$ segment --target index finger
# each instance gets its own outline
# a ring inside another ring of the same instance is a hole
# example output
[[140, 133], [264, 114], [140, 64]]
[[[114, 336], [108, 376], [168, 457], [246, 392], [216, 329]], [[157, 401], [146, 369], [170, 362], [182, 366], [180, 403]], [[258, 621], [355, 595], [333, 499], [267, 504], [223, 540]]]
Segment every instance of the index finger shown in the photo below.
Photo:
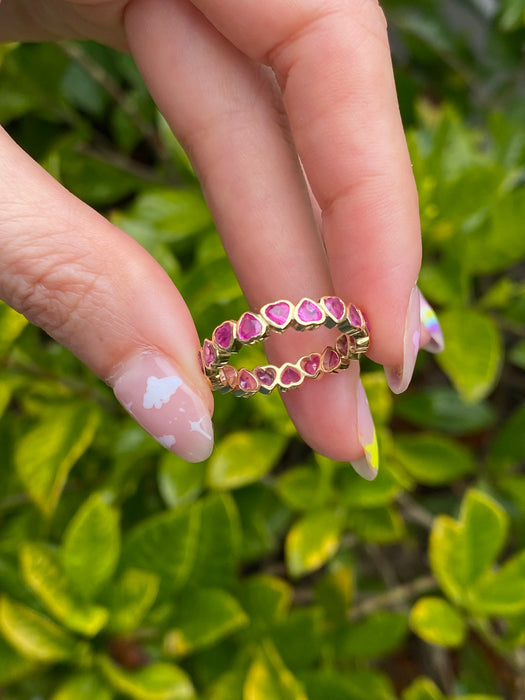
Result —
[[233, 43], [248, 56], [273, 68], [280, 83], [295, 143], [314, 195], [322, 210], [323, 233], [335, 290], [342, 298], [351, 299], [366, 312], [372, 331], [369, 357], [392, 369], [386, 374], [394, 391], [404, 389], [415, 361], [415, 334], [419, 333], [418, 296], [413, 291], [419, 270], [421, 253], [417, 194], [398, 107], [384, 16], [376, 0], [306, 0], [291, 3], [284, 0], [243, 0], [192, 0], [193, 4]]

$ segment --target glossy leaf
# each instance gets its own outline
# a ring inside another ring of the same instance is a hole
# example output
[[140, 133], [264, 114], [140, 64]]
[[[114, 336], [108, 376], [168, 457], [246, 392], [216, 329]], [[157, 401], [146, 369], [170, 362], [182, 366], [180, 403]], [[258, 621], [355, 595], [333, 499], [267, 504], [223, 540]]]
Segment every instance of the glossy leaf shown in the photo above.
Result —
[[33, 661], [45, 663], [52, 663], [72, 659], [76, 653], [74, 638], [46, 617], [21, 604], [14, 602], [5, 596], [0, 599], [0, 630], [7, 641], [23, 656]]
[[163, 595], [179, 589], [186, 583], [195, 560], [195, 548], [199, 534], [201, 514], [201, 505], [196, 503], [196, 506], [159, 514], [145, 519], [130, 532], [124, 543], [122, 557], [123, 566], [145, 570], [157, 576], [160, 583], [160, 590]]
[[22, 436], [15, 449], [14, 460], [16, 470], [19, 477], [31, 498], [46, 516], [50, 516], [54, 511], [71, 469], [92, 442], [99, 422], [99, 412], [90, 404], [73, 403], [62, 406], [58, 406], [42, 417], [38, 424]]
[[401, 541], [405, 533], [405, 525], [396, 508], [392, 506], [361, 509], [350, 510], [347, 516], [348, 528], [366, 542], [381, 544], [386, 544]]
[[156, 600], [159, 587], [159, 578], [151, 572], [134, 569], [127, 569], [119, 580], [115, 582], [110, 590], [106, 595], [104, 601], [109, 611], [109, 619], [107, 625], [108, 631], [120, 634], [130, 633], [138, 627]]
[[2, 301], [0, 301], [0, 359], [4, 356], [14, 342], [27, 324], [27, 319], [22, 315], [18, 313], [9, 307]]
[[270, 642], [265, 642], [260, 649], [248, 672], [244, 687], [243, 700], [308, 700], [306, 695], [301, 685], [284, 664], [277, 651]]
[[302, 576], [323, 566], [337, 551], [340, 541], [342, 524], [340, 515], [329, 509], [324, 509], [309, 513], [297, 521], [290, 530], [287, 536], [285, 545], [287, 566], [291, 575], [295, 577]]
[[268, 432], [261, 430], [257, 431], [232, 433], [218, 443], [210, 459], [207, 476], [208, 485], [215, 489], [233, 489], [257, 481], [275, 467], [285, 447], [287, 441], [285, 437]]
[[440, 315], [440, 322], [445, 338], [445, 349], [437, 358], [438, 363], [453, 383], [464, 400], [468, 402], [476, 402], [487, 396], [493, 388], [499, 376], [502, 363], [502, 346], [498, 329], [490, 317], [473, 310], [462, 309], [445, 312]]
[[472, 599], [469, 606], [475, 611], [491, 615], [514, 615], [525, 612], [525, 550], [523, 550], [503, 564], [497, 571], [487, 571], [485, 575], [477, 581], [472, 592]]
[[444, 599], [435, 597], [425, 597], [418, 600], [411, 610], [410, 617], [410, 625], [413, 631], [427, 643], [449, 647], [458, 647], [462, 645], [467, 631], [465, 621], [458, 611], [454, 608]]
[[336, 641], [337, 657], [344, 659], [350, 658], [361, 659], [377, 658], [392, 652], [402, 644], [408, 632], [408, 619], [403, 613], [379, 612], [373, 614], [361, 621], [355, 622], [337, 632]]
[[[5, 686], [34, 672], [37, 668], [36, 664], [32, 661], [16, 651], [14, 647], [9, 644], [0, 636], [0, 685]], [[0, 603], [0, 611], [1, 609], [1, 601]]]
[[214, 644], [249, 624], [249, 619], [235, 598], [225, 591], [211, 588], [194, 588], [186, 591], [177, 601], [173, 622], [164, 638], [163, 647], [165, 652], [171, 656], [178, 657], [186, 656]]
[[206, 467], [205, 463], [190, 463], [171, 453], [166, 452], [160, 462], [158, 477], [159, 489], [165, 502], [169, 507], [174, 508], [194, 501], [202, 491], [204, 484]]
[[176, 666], [168, 663], [158, 662], [144, 667], [136, 671], [127, 671], [115, 665], [107, 657], [99, 657], [99, 665], [101, 670], [111, 687], [120, 693], [134, 700], [192, 700], [196, 696], [190, 679], [184, 671]]
[[60, 557], [47, 545], [26, 543], [23, 548], [21, 554], [21, 567], [25, 582], [39, 597], [53, 616], [71, 630], [89, 636], [94, 636], [104, 627], [108, 619], [108, 611], [103, 607], [83, 601], [71, 588], [68, 580], [60, 564]]
[[72, 676], [61, 685], [57, 692], [53, 694], [51, 700], [112, 700], [113, 694], [111, 690], [103, 680], [93, 673], [87, 672]]
[[429, 556], [432, 569], [446, 593], [455, 601], [468, 600], [468, 590], [487, 570], [491, 566], [503, 547], [506, 539], [509, 519], [502, 507], [490, 497], [478, 491], [472, 490], [467, 493], [462, 505], [459, 522], [447, 516], [440, 516], [435, 519], [430, 538]]
[[61, 559], [65, 574], [78, 592], [88, 599], [92, 599], [97, 593], [112, 577], [118, 562], [120, 547], [119, 514], [116, 509], [106, 503], [99, 494], [93, 494], [76, 513], [65, 533], [61, 550]]
[[352, 669], [352, 673], [342, 673], [335, 670], [326, 670], [319, 672], [309, 672], [300, 676], [305, 684], [309, 700], [373, 700], [394, 700], [396, 696], [391, 684], [385, 676], [376, 671], [365, 669]]
[[402, 435], [396, 436], [394, 446], [394, 453], [398, 461], [417, 482], [427, 485], [436, 485], [447, 484], [473, 472], [475, 468], [475, 462], [471, 452], [460, 443], [444, 436], [432, 433], [421, 433], [416, 435]]

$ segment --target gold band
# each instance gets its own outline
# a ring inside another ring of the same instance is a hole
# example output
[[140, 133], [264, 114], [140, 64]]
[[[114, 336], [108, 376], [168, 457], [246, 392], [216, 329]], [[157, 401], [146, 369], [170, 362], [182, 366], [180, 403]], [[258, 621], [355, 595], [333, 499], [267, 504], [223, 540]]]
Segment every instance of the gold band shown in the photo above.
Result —
[[[352, 304], [346, 305], [339, 297], [326, 296], [317, 302], [304, 298], [296, 305], [286, 300], [279, 300], [263, 306], [258, 313], [245, 312], [238, 321], [225, 321], [215, 328], [211, 339], [205, 339], [200, 352], [200, 359], [203, 372], [209, 380], [212, 389], [224, 393], [233, 392], [235, 396], [248, 397], [258, 392], [268, 394], [276, 387], [283, 392], [300, 386], [306, 377], [315, 379], [323, 375], [348, 368], [352, 360], [357, 360], [367, 351], [369, 344], [369, 333], [366, 321], [361, 311]], [[272, 365], [261, 365], [252, 370], [242, 369], [238, 370], [228, 363], [230, 356], [240, 350], [243, 345], [251, 345], [265, 340], [271, 332], [281, 333], [290, 328], [300, 331], [317, 329], [322, 327], [337, 328], [341, 333], [333, 346], [328, 346], [321, 352], [302, 357], [295, 363], [286, 363], [279, 367]]]

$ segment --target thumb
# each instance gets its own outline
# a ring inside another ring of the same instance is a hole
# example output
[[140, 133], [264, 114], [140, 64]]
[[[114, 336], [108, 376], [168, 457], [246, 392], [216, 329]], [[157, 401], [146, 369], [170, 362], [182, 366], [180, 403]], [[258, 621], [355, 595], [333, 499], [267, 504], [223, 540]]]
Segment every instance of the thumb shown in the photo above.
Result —
[[141, 246], [67, 191], [16, 145], [4, 131], [0, 129], [0, 190], [3, 196], [0, 211], [0, 297], [72, 351], [100, 377], [113, 387], [116, 396], [134, 418], [164, 446], [188, 461], [201, 461], [209, 456], [213, 443], [211, 419], [213, 397], [198, 364], [199, 340], [190, 314], [182, 298], [165, 272]]

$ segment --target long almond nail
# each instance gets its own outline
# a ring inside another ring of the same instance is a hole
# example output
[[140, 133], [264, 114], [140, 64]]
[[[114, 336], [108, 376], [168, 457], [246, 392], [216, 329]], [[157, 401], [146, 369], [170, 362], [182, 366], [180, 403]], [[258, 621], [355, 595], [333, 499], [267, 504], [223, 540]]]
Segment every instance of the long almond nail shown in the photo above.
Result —
[[186, 383], [181, 373], [169, 358], [154, 352], [144, 352], [132, 358], [120, 366], [110, 381], [117, 399], [145, 430], [166, 448], [189, 462], [199, 462], [209, 457], [213, 447], [213, 429], [210, 415], [202, 400]]
[[444, 347], [444, 338], [437, 316], [433, 309], [422, 294], [420, 292], [420, 320], [430, 336], [430, 339], [422, 346], [425, 351], [432, 353], [439, 353], [443, 351]]
[[363, 449], [364, 453], [363, 457], [356, 459], [351, 462], [353, 468], [359, 475], [368, 480], [373, 480], [377, 476], [379, 464], [377, 436], [372, 416], [370, 410], [365, 390], [360, 380], [357, 389], [357, 425], [359, 441]]
[[388, 384], [393, 393], [399, 394], [405, 391], [410, 383], [413, 373], [419, 348], [421, 319], [420, 318], [420, 292], [416, 285], [411, 292], [406, 315], [404, 337], [404, 353], [402, 366], [398, 367], [385, 367], [385, 374]]

